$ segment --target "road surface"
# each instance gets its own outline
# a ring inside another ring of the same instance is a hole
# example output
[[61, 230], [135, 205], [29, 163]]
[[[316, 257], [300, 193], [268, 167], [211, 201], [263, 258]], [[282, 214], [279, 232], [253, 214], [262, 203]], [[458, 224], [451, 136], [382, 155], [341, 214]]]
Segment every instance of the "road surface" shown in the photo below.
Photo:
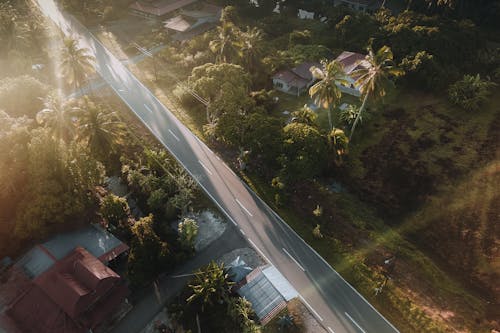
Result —
[[340, 333], [350, 332], [363, 333], [390, 333], [398, 331], [284, 222], [213, 152], [193, 134], [117, 59], [82, 25], [71, 16], [60, 12], [52, 0], [35, 0], [43, 12], [55, 22], [65, 34], [80, 38], [80, 46], [87, 48], [96, 59], [95, 66], [97, 71], [116, 93], [169, 151], [197, 181], [205, 192], [236, 227], [243, 237], [269, 262], [275, 265], [297, 290], [305, 304], [329, 332]]

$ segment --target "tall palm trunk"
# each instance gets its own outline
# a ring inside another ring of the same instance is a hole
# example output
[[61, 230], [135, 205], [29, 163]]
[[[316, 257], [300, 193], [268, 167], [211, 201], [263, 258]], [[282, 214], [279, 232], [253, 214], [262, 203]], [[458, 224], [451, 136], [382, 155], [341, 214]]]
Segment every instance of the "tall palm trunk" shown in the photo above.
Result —
[[330, 131], [333, 129], [332, 118], [331, 114], [332, 110], [332, 106], [331, 105], [328, 109], [328, 119], [329, 123]]
[[368, 98], [368, 94], [365, 94], [362, 105], [361, 106], [355, 120], [351, 129], [349, 137], [349, 141], [351, 141], [352, 137], [358, 122], [364, 109], [365, 109]]

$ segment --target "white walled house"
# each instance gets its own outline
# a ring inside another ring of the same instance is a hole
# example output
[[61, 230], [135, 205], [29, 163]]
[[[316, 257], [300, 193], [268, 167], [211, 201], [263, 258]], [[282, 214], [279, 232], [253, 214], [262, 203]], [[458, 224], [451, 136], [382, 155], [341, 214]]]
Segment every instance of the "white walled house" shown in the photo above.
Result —
[[315, 79], [309, 69], [314, 66], [321, 67], [321, 64], [316, 62], [305, 62], [292, 69], [288, 70], [284, 70], [277, 73], [272, 77], [274, 88], [285, 93], [298, 96], [307, 90], [315, 81]]
[[347, 76], [348, 85], [337, 83], [337, 85], [343, 93], [346, 93], [358, 97], [360, 96], [359, 88], [355, 86], [356, 79], [352, 77], [352, 73], [358, 69], [362, 68], [366, 68], [368, 64], [365, 59], [365, 55], [357, 53], [347, 51], [343, 51], [335, 60], [343, 65], [344, 70]]

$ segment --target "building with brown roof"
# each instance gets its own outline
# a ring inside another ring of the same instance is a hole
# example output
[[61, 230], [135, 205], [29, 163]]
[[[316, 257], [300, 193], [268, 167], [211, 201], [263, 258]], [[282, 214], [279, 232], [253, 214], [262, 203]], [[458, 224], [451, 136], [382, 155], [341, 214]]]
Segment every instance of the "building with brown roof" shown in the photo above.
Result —
[[106, 266], [97, 258], [81, 247], [77, 247], [69, 254], [33, 280], [27, 289], [12, 302], [5, 313], [9, 318], [4, 321], [10, 324], [15, 324], [20, 332], [55, 333], [75, 333], [86, 332], [99, 326], [105, 319], [109, 317], [119, 304], [123, 302], [128, 294], [128, 289], [119, 275]]
[[360, 92], [358, 88], [355, 83], [356, 79], [353, 75], [355, 71], [362, 68], [367, 68], [368, 64], [365, 59], [365, 55], [357, 53], [347, 51], [343, 51], [335, 60], [343, 65], [344, 71], [347, 76], [346, 78], [347, 84], [343, 84], [337, 83], [337, 85], [343, 93], [346, 93], [355, 96], [360, 96]]
[[73, 333], [86, 332], [97, 327], [110, 317], [123, 302], [128, 294], [128, 288], [118, 274], [105, 265], [127, 251], [129, 247], [98, 225], [91, 225], [71, 232], [54, 236], [43, 244], [37, 245], [20, 258], [17, 262], [0, 273], [0, 332], [18, 333], [29, 332], [43, 333], [47, 332], [62, 333]]
[[272, 77], [273, 83], [275, 89], [286, 93], [298, 96], [304, 92], [313, 84], [315, 80], [310, 70], [310, 68], [314, 66], [319, 67], [322, 65], [316, 62], [305, 62], [300, 64], [294, 68], [288, 70], [284, 70], [277, 73]]
[[132, 3], [129, 8], [132, 12], [138, 15], [147, 17], [160, 18], [164, 17], [168, 14], [174, 12], [174, 11], [191, 4], [198, 0], [140, 0]]

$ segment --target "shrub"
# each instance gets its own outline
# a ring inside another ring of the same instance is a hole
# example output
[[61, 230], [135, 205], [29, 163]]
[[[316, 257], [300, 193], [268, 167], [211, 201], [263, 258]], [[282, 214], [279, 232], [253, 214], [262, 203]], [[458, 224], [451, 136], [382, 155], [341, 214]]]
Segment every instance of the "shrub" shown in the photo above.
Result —
[[102, 201], [100, 207], [100, 212], [102, 216], [106, 221], [106, 222], [115, 226], [118, 226], [128, 218], [130, 211], [128, 204], [125, 198], [120, 197], [113, 194], [108, 194]]
[[490, 88], [496, 84], [487, 80], [482, 80], [479, 74], [475, 76], [471, 75], [464, 75], [463, 79], [451, 85], [448, 91], [450, 101], [455, 104], [467, 110], [475, 111], [479, 109], [481, 104], [486, 101], [490, 92]]
[[179, 240], [182, 245], [186, 248], [191, 249], [194, 247], [194, 243], [198, 233], [198, 226], [197, 222], [193, 219], [189, 218], [184, 218], [183, 221], [178, 224]]

